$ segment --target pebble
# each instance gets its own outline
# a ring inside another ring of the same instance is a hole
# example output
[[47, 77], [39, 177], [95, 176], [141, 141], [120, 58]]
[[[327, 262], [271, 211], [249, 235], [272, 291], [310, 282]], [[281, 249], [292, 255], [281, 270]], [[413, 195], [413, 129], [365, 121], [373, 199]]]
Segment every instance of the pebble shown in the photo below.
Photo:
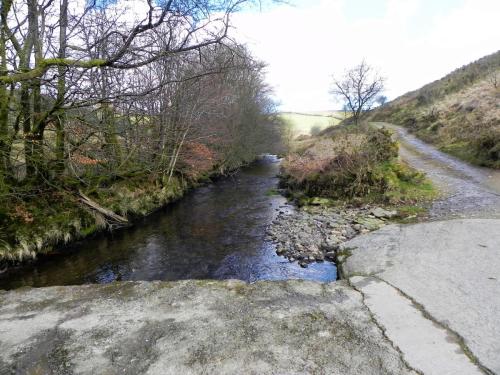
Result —
[[[383, 210], [369, 206], [346, 208], [341, 209], [332, 207], [326, 208], [315, 206], [295, 210], [284, 215], [280, 213], [267, 229], [267, 235], [276, 245], [276, 253], [287, 258], [292, 262], [297, 261], [300, 266], [305, 268], [308, 264], [327, 260], [333, 262], [336, 257], [336, 252], [342, 242], [349, 240], [356, 236], [379, 228], [385, 225], [385, 219], [375, 217], [374, 212], [381, 215]], [[384, 211], [391, 214], [391, 211]]]

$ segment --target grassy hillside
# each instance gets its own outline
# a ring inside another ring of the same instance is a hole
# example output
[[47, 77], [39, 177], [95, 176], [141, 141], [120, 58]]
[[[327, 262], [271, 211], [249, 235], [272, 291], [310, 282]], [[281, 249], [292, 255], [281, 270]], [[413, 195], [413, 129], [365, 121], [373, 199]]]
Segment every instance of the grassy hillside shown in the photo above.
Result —
[[279, 115], [291, 126], [295, 136], [306, 135], [310, 135], [311, 132], [320, 131], [330, 126], [338, 125], [344, 118], [344, 113], [340, 111], [318, 111], [314, 112], [301, 113], [293, 112], [283, 112]]
[[382, 108], [378, 109], [370, 116], [371, 120], [391, 122], [406, 127], [425, 141], [433, 143], [442, 150], [475, 164], [496, 168], [500, 168], [500, 51], [458, 69], [439, 80], [431, 83], [418, 90], [406, 94], [389, 103]]

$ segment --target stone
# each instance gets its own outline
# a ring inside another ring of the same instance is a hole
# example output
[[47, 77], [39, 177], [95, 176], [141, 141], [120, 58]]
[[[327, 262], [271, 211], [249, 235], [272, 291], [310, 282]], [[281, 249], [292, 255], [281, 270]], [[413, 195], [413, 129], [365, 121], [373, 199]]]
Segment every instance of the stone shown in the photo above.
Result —
[[392, 218], [396, 216], [397, 216], [397, 211], [388, 211], [382, 208], [379, 207], [372, 209], [370, 212], [372, 215], [378, 218]]
[[333, 250], [337, 250], [339, 245], [338, 244], [339, 241], [337, 237], [328, 237], [325, 242], [325, 246], [329, 249]]
[[318, 253], [314, 255], [315, 260], [321, 262], [323, 262], [325, 259], [325, 255], [322, 254], [322, 253]]
[[356, 219], [356, 223], [360, 224], [361, 225], [365, 228], [369, 230], [376, 230], [383, 226], [385, 224], [382, 220], [375, 218], [364, 217], [360, 217]]
[[330, 251], [326, 253], [325, 252], [325, 257], [329, 259], [334, 260], [336, 256], [336, 252], [334, 251]]

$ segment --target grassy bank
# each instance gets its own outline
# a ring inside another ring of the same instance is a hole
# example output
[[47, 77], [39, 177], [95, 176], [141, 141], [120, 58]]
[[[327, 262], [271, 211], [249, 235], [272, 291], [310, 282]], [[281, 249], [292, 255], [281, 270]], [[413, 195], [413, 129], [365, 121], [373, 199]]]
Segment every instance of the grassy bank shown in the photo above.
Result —
[[65, 188], [48, 188], [20, 196], [3, 205], [0, 211], [0, 269], [33, 260], [39, 255], [60, 251], [67, 244], [99, 233], [133, 225], [136, 220], [148, 215], [181, 198], [187, 191], [204, 183], [208, 183], [222, 175], [219, 170], [214, 169], [192, 180], [178, 176], [163, 184], [147, 175], [143, 174], [110, 179], [102, 179], [91, 187], [65, 181]]
[[281, 185], [287, 189], [290, 196], [301, 204], [320, 202], [337, 201], [356, 204], [373, 203], [391, 205], [411, 206], [434, 198], [437, 192], [425, 175], [407, 165], [398, 159], [398, 144], [392, 140], [390, 131], [385, 129], [376, 129], [369, 126], [355, 126], [349, 125], [329, 129], [314, 139], [296, 143], [294, 151], [283, 161]]
[[[13, 200], [2, 208], [1, 215], [0, 262], [7, 265], [33, 259], [39, 254], [49, 253], [61, 246], [77, 239], [81, 239], [98, 232], [132, 224], [135, 218], [144, 216], [181, 197], [193, 185], [176, 178], [167, 186], [161, 187], [144, 176], [136, 176], [132, 178], [113, 181], [106, 181], [90, 189], [72, 189], [68, 186], [64, 189], [48, 189]], [[92, 203], [96, 208], [91, 207], [88, 202]]]
[[433, 144], [440, 149], [461, 159], [475, 164], [500, 169], [500, 84], [496, 82], [500, 80], [500, 51], [456, 70], [440, 80], [429, 84], [416, 91], [406, 94], [385, 106], [374, 111], [370, 117], [374, 121], [388, 122], [404, 126], [417, 136], [425, 141]]

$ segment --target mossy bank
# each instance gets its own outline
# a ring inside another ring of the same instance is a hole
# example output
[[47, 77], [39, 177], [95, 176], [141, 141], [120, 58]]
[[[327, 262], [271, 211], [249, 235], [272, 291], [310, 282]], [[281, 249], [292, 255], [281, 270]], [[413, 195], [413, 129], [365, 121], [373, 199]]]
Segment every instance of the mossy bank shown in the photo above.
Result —
[[66, 182], [65, 187], [40, 190], [37, 194], [28, 194], [22, 199], [13, 199], [2, 207], [0, 214], [1, 231], [0, 244], [0, 269], [4, 270], [16, 265], [35, 260], [40, 255], [61, 251], [64, 247], [72, 242], [103, 232], [134, 225], [136, 221], [181, 198], [189, 190], [223, 176], [218, 170], [198, 176], [195, 180], [173, 177], [163, 182], [143, 174], [111, 179], [102, 179], [89, 188], [76, 183], [73, 185]]

